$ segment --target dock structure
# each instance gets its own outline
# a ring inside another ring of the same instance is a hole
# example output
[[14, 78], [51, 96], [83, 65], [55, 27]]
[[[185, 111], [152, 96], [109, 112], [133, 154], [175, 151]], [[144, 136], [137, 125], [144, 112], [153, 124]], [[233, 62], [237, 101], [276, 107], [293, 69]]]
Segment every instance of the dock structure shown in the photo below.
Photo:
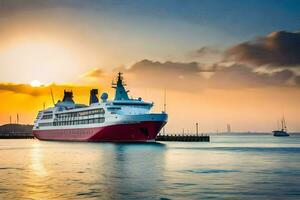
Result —
[[[9, 123], [11, 124], [7, 124], [0, 126], [0, 139], [30, 139], [34, 138], [34, 137], [32, 133], [32, 125], [31, 125], [13, 124]], [[18, 117], [16, 118], [18, 119]], [[18, 121], [20, 120], [16, 120]]]
[[174, 135], [170, 134], [172, 135], [159, 135], [156, 137], [156, 141], [172, 141], [189, 142], [209, 142], [210, 140], [210, 139], [209, 135], [177, 135], [176, 134]]
[[16, 133], [18, 134], [2, 134], [0, 135], [0, 139], [34, 139], [34, 136], [33, 135], [25, 134], [21, 133], [21, 134]]
[[184, 127], [182, 133], [183, 134], [176, 135], [178, 134], [172, 135], [174, 134], [169, 135], [165, 135], [164, 131], [163, 130], [163, 134], [159, 134], [156, 138], [155, 140], [158, 141], [171, 141], [188, 142], [210, 142], [210, 137], [209, 135], [205, 135], [203, 134], [199, 135], [199, 124], [198, 122], [195, 124], [196, 132], [195, 134], [185, 134], [184, 131]]

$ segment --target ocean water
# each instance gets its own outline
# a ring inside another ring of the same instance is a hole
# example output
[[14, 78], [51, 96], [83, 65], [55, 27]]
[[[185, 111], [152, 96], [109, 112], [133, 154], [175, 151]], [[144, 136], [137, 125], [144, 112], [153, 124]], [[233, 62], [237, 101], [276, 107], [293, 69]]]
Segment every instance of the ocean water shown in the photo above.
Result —
[[34, 140], [0, 140], [0, 199], [109, 199], [300, 199], [300, 137], [295, 135], [284, 139], [266, 135], [261, 136], [211, 136], [211, 143], [193, 143], [167, 142], [155, 144], [123, 144], [101, 143], [55, 142], [49, 142]]

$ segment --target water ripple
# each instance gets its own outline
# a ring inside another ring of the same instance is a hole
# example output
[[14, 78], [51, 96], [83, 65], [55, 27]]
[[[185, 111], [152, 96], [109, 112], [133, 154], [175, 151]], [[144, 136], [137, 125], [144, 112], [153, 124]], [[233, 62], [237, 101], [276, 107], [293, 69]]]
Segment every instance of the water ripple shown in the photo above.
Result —
[[186, 173], [192, 173], [196, 174], [203, 173], [201, 174], [216, 173], [231, 173], [240, 172], [240, 170], [233, 170], [217, 169], [193, 169], [189, 170], [183, 170], [179, 172]]
[[24, 168], [20, 168], [8, 167], [0, 167], [0, 170], [26, 170]]

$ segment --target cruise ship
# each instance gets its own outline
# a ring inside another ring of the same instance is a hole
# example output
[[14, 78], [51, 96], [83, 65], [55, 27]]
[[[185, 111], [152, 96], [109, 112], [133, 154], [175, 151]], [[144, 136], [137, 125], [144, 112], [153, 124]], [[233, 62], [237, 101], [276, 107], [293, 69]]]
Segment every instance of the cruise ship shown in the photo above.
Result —
[[40, 140], [73, 141], [102, 142], [153, 142], [161, 129], [167, 123], [168, 115], [163, 111], [160, 113], [149, 112], [153, 106], [153, 102], [145, 102], [140, 98], [134, 99], [129, 97], [123, 80], [122, 73], [118, 73], [117, 81], [111, 84], [115, 91], [115, 96], [113, 100], [108, 100], [108, 93], [103, 93], [98, 99], [98, 90], [93, 88], [90, 92], [90, 101], [89, 105], [79, 104], [75, 103], [73, 99], [73, 95], [72, 91], [64, 91], [64, 96], [62, 100], [58, 102], [52, 107], [39, 111], [34, 123], [33, 132], [34, 136]]

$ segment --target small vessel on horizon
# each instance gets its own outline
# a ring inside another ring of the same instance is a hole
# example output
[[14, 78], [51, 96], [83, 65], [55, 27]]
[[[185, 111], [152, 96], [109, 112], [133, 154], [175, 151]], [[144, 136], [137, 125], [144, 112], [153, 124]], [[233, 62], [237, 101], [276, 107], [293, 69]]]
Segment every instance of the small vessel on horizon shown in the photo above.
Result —
[[273, 136], [280, 137], [286, 137], [290, 135], [287, 133], [287, 129], [286, 124], [284, 116], [281, 121], [281, 129], [279, 128], [279, 124], [278, 126], [278, 130], [271, 131], [273, 132]]
[[85, 141], [98, 142], [145, 142], [154, 141], [159, 132], [167, 122], [168, 115], [164, 111], [160, 113], [151, 113], [150, 111], [153, 106], [153, 102], [145, 102], [140, 98], [134, 99], [128, 97], [128, 92], [125, 88], [123, 81], [122, 73], [118, 73], [117, 81], [111, 86], [115, 89], [115, 96], [113, 100], [108, 100], [108, 93], [102, 93], [100, 102], [98, 99], [98, 90], [93, 88], [90, 92], [90, 105], [78, 104], [74, 102], [72, 91], [64, 91], [64, 97], [62, 101], [59, 101], [52, 107], [39, 111], [33, 127], [33, 133], [35, 137], [41, 140]]

